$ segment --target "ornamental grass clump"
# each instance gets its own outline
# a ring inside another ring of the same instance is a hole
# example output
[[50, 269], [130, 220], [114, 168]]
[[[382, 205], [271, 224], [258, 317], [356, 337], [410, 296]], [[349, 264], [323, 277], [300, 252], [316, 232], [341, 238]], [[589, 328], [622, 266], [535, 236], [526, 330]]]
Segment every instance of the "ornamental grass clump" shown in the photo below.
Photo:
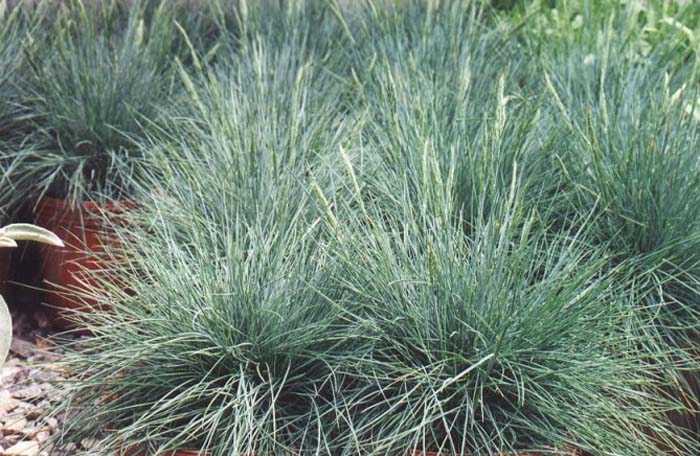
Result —
[[6, 220], [14, 215], [20, 206], [27, 202], [20, 199], [23, 194], [17, 190], [22, 187], [21, 179], [17, 179], [14, 167], [16, 156], [24, 149], [30, 147], [32, 132], [25, 127], [28, 111], [19, 83], [26, 77], [26, 64], [23, 53], [27, 42], [31, 41], [31, 37], [36, 21], [27, 10], [19, 6], [1, 2], [0, 7], [0, 170], [0, 220]]
[[[403, 455], [418, 451], [469, 455], [579, 449], [598, 455], [657, 455], [659, 451], [692, 452], [691, 434], [673, 424], [670, 413], [685, 411], [685, 401], [669, 388], [676, 373], [689, 366], [658, 316], [668, 308], [651, 290], [688, 282], [649, 251], [637, 252], [647, 233], [611, 209], [649, 209], [632, 184], [661, 172], [677, 192], [691, 189], [692, 160], [681, 153], [694, 144], [694, 96], [682, 88], [684, 63], [669, 69], [663, 105], [650, 106], [655, 72], [630, 57], [618, 71], [603, 58], [577, 60], [564, 46], [527, 55], [529, 44], [488, 25], [491, 11], [468, 2], [371, 2], [364, 7], [297, 1], [283, 4], [242, 2], [236, 14], [219, 11], [231, 24], [215, 53], [203, 53], [187, 39], [190, 65], [175, 64], [185, 95], [137, 141], [143, 171], [130, 183], [140, 205], [114, 227], [121, 241], [110, 248], [113, 261], [99, 272], [102, 286], [85, 292], [114, 311], [95, 313], [87, 328], [94, 334], [68, 353], [64, 365], [72, 373], [70, 393], [55, 412], [72, 417], [52, 442], [57, 452], [87, 439], [103, 454], [136, 449], [155, 455], [185, 449], [210, 452], [214, 456], [246, 454]], [[679, 217], [693, 217], [678, 206], [666, 208], [663, 232]], [[535, 55], [541, 65], [540, 79], [522, 77]], [[615, 39], [609, 29], [592, 42], [607, 46]], [[665, 239], [652, 248], [683, 253]], [[656, 143], [675, 147], [642, 158]], [[627, 139], [612, 121], [641, 134]], [[671, 163], [688, 169], [674, 180]], [[581, 82], [567, 72], [579, 62]]]
[[[7, 170], [10, 163], [9, 158], [15, 147], [16, 136], [14, 130], [17, 124], [18, 113], [18, 101], [14, 84], [14, 78], [21, 61], [21, 29], [18, 25], [18, 17], [20, 10], [7, 11], [7, 5], [3, 2], [4, 9], [0, 9], [0, 91], [3, 95], [0, 101], [0, 188], [7, 188]], [[1, 204], [0, 217], [0, 224], [6, 219], [10, 210], [5, 201], [9, 196], [9, 192], [4, 192], [0, 197]]]
[[332, 403], [341, 428], [347, 429], [347, 438], [365, 454], [402, 454], [407, 448], [451, 454], [492, 454], [509, 451], [579, 448], [598, 454], [657, 454], [659, 441], [681, 452], [690, 448], [686, 436], [672, 425], [662, 411], [683, 408], [675, 399], [657, 393], [664, 379], [652, 364], [666, 362], [669, 351], [642, 348], [659, 342], [645, 330], [652, 323], [617, 282], [621, 271], [605, 272], [607, 257], [583, 241], [583, 232], [562, 236], [537, 228], [537, 213], [525, 211], [516, 179], [509, 195], [492, 196], [490, 213], [467, 234], [438, 217], [413, 212], [414, 193], [399, 194], [405, 209], [387, 222], [386, 215], [367, 207], [367, 217], [331, 224], [347, 254], [338, 256], [338, 283], [344, 288], [344, 304], [359, 320], [358, 325], [372, 329], [372, 351], [343, 359], [337, 375], [343, 407]]
[[9, 151], [5, 149], [11, 148], [17, 139], [16, 131], [18, 123], [18, 119], [21, 115], [21, 104], [18, 94], [16, 84], [19, 79], [17, 75], [22, 63], [22, 41], [25, 37], [26, 26], [22, 10], [18, 8], [9, 8], [5, 1], [0, 6], [0, 92], [2, 96], [0, 103], [0, 146], [2, 155], [7, 155]]
[[[604, 246], [590, 244], [591, 214], [576, 214], [578, 223], [561, 224], [556, 218], [567, 209], [560, 196], [565, 184], [557, 157], [550, 154], [558, 129], [539, 124], [540, 112], [519, 95], [512, 73], [476, 52], [480, 47], [463, 36], [454, 39], [466, 48], [457, 65], [445, 63], [439, 56], [444, 37], [433, 42], [420, 33], [425, 42], [402, 51], [391, 46], [376, 58], [363, 86], [368, 115], [366, 150], [361, 156], [342, 160], [351, 183], [346, 190], [355, 196], [345, 203], [319, 194], [334, 245], [335, 280], [343, 290], [343, 306], [372, 341], [368, 351], [337, 358], [336, 392], [323, 414], [337, 417], [336, 435], [345, 435], [347, 452], [359, 447], [361, 454], [401, 454], [408, 449], [461, 454], [577, 447], [599, 454], [657, 454], [659, 442], [683, 452], [690, 445], [684, 432], [675, 428], [663, 412], [683, 409], [682, 403], [660, 392], [666, 380], [663, 369], [673, 365], [671, 354], [652, 330], [652, 310], [636, 306], [625, 267], [613, 267]], [[409, 40], [404, 23], [393, 40], [398, 44]], [[438, 71], [440, 63], [462, 69], [459, 74]], [[471, 29], [460, 24], [453, 33]], [[449, 24], [455, 14], [442, 18]]]
[[[555, 156], [543, 152], [551, 138], [547, 128], [538, 123], [540, 109], [519, 88], [517, 68], [525, 63], [515, 44], [507, 41], [499, 29], [488, 28], [482, 10], [467, 2], [454, 2], [432, 9], [421, 1], [414, 5], [383, 13], [378, 18], [368, 14], [361, 22], [362, 26], [356, 40], [365, 44], [354, 49], [353, 55], [359, 92], [369, 120], [366, 130], [371, 153], [366, 153], [361, 173], [374, 176], [364, 181], [364, 193], [370, 200], [375, 192], [383, 198], [379, 203], [389, 211], [395, 202], [391, 195], [400, 195], [407, 188], [416, 196], [413, 200], [417, 212], [434, 214], [446, 210], [453, 211], [454, 223], [464, 223], [463, 229], [469, 232], [481, 205], [491, 205], [481, 196], [497, 194], [497, 189], [509, 188], [514, 163], [528, 178], [523, 183], [527, 204], [545, 211], [556, 206], [554, 200], [561, 180]], [[481, 215], [488, 215], [488, 208], [482, 208]], [[435, 182], [433, 173], [444, 180]], [[361, 65], [370, 60], [372, 65]]]
[[[261, 36], [252, 37], [249, 49], [199, 76], [187, 76], [195, 109], [184, 107], [182, 116], [174, 115], [165, 134], [152, 138], [152, 173], [140, 180], [143, 209], [122, 232], [129, 251], [113, 253], [119, 259], [96, 299], [113, 305], [113, 313], [97, 314], [90, 330], [96, 334], [69, 357], [67, 367], [83, 374], [75, 379], [70, 396], [60, 409], [75, 413], [55, 443], [59, 449], [88, 437], [99, 439], [98, 449], [106, 451], [137, 447], [158, 451], [187, 448], [208, 450], [215, 454], [274, 453], [323, 446], [325, 419], [317, 414], [316, 397], [332, 374], [332, 358], [356, 343], [336, 303], [336, 290], [328, 288], [326, 263], [316, 203], [312, 198], [311, 180], [327, 194], [333, 193], [330, 177], [340, 147], [352, 152], [359, 121], [336, 111], [337, 81], [312, 55], [300, 60], [302, 52], [296, 45], [276, 47]], [[109, 287], [116, 276], [120, 286]]]
[[677, 420], [697, 431], [700, 427], [696, 411], [700, 398], [700, 385], [698, 381], [697, 342], [700, 338], [699, 280], [700, 248], [699, 202], [700, 166], [696, 152], [700, 131], [697, 89], [692, 86], [697, 74], [696, 58], [692, 52], [683, 51], [687, 35], [671, 32], [643, 59], [639, 59], [637, 41], [614, 35], [608, 28], [602, 35], [609, 37], [590, 48], [572, 50], [566, 58], [554, 55], [541, 61], [546, 70], [543, 86], [549, 108], [545, 109], [550, 123], [558, 123], [557, 153], [566, 183], [560, 199], [568, 214], [592, 214], [591, 242], [608, 250], [612, 264], [625, 264], [629, 271], [628, 287], [635, 290], [641, 310], [652, 311], [655, 324], [650, 329], [659, 333], [663, 344], [674, 348], [674, 357], [684, 361], [682, 368], [669, 370], [667, 384], [685, 401], [688, 410]]
[[700, 313], [698, 287], [700, 271], [700, 162], [696, 153], [700, 138], [697, 89], [691, 86], [697, 72], [692, 65], [685, 65], [673, 72], [664, 53], [652, 55], [645, 64], [627, 65], [602, 56], [586, 64], [554, 67], [547, 83], [552, 98], [551, 111], [558, 118], [564, 118], [559, 141], [562, 172], [566, 177], [568, 190], [562, 193], [567, 205], [580, 215], [594, 213], [592, 241], [608, 246], [612, 262], [627, 263], [635, 270], [634, 280], [642, 298], [656, 301], [659, 309], [659, 325], [668, 327], [665, 335], [673, 346], [691, 347], [696, 344]]
[[22, 85], [25, 98], [31, 109], [31, 127], [38, 132], [33, 149], [18, 158], [18, 174], [31, 180], [33, 193], [68, 199], [75, 202], [98, 197], [122, 198], [129, 193], [130, 182], [140, 152], [134, 141], [144, 136], [144, 128], [149, 126], [157, 119], [159, 110], [174, 93], [173, 68], [178, 31], [165, 2], [149, 15], [145, 14], [147, 2], [132, 2], [127, 15], [118, 7], [120, 2], [110, 1], [94, 3], [72, 0], [58, 4], [43, 5], [48, 13], [43, 22], [44, 31], [27, 53], [31, 72]]

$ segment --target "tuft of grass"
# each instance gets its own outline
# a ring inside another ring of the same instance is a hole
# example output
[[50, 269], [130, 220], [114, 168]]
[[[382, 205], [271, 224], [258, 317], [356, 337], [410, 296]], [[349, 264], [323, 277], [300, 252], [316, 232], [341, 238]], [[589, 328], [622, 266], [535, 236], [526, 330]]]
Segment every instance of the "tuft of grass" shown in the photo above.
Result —
[[[241, 2], [234, 11], [217, 4], [218, 49], [203, 53], [194, 40], [186, 41], [189, 63], [175, 66], [184, 91], [162, 122], [145, 122], [150, 130], [135, 135], [141, 173], [129, 181], [141, 207], [117, 230], [120, 244], [90, 297], [115, 309], [92, 317], [88, 327], [95, 335], [70, 352], [64, 366], [76, 374], [68, 397], [55, 412], [73, 416], [52, 443], [59, 449], [92, 437], [105, 454], [134, 445], [161, 455], [172, 449], [195, 448], [221, 455], [246, 453], [397, 454], [417, 450], [472, 454], [578, 448], [597, 454], [659, 454], [659, 446], [683, 454], [693, 450], [692, 435], [672, 423], [670, 414], [687, 412], [687, 404], [671, 388], [681, 371], [695, 368], [673, 342], [693, 325], [671, 316], [675, 305], [691, 316], [695, 284], [695, 211], [679, 193], [695, 193], [695, 94], [679, 88], [696, 74], [692, 53], [672, 54], [677, 35], [659, 35], [648, 63], [639, 58], [640, 41], [628, 45], [614, 27], [620, 20], [638, 32], [634, 7], [598, 6], [580, 10], [591, 16], [595, 31], [565, 27], [578, 16], [543, 9], [494, 27], [495, 10], [468, 2], [370, 2], [361, 7], [301, 0], [282, 4]], [[534, 31], [557, 24], [548, 40], [534, 40]]]
[[489, 217], [478, 223], [469, 234], [411, 209], [415, 195], [405, 190], [400, 196], [404, 210], [389, 222], [381, 212], [368, 209], [368, 218], [340, 219], [339, 251], [337, 281], [344, 290], [344, 305], [373, 336], [371, 350], [346, 358], [339, 369], [337, 398], [328, 405], [329, 415], [338, 414], [338, 432], [347, 432], [348, 444], [370, 454], [397, 454], [412, 448], [456, 454], [535, 450], [576, 447], [598, 454], [658, 454], [657, 438], [681, 452], [691, 447], [684, 434], [670, 423], [662, 411], [683, 409], [681, 404], [658, 393], [665, 380], [659, 366], [669, 367], [671, 350], [658, 349], [658, 338], [647, 330], [653, 320], [638, 307], [620, 283], [621, 270], [605, 272], [607, 259], [603, 251], [589, 246], [583, 232], [564, 236], [537, 229], [536, 215], [523, 210], [522, 196], [515, 180], [508, 200], [497, 199]]
[[562, 181], [555, 156], [545, 153], [552, 139], [548, 126], [540, 121], [540, 108], [533, 96], [521, 90], [517, 69], [525, 63], [521, 50], [498, 28], [494, 29], [486, 23], [486, 11], [467, 2], [455, 2], [432, 9], [422, 1], [400, 9], [368, 13], [360, 22], [353, 58], [357, 91], [369, 118], [366, 134], [369, 153], [365, 154], [361, 173], [371, 177], [364, 180], [365, 195], [382, 194], [380, 203], [389, 211], [395, 203], [390, 195], [399, 195], [408, 188], [414, 196], [415, 211], [439, 217], [448, 209], [453, 215], [452, 223], [464, 223], [463, 229], [468, 232], [481, 216], [488, 216], [490, 201], [481, 197], [489, 194], [496, 198], [509, 188], [515, 163], [528, 178], [522, 182], [529, 206], [546, 212], [556, 205], [558, 189]]
[[[0, 91], [3, 95], [0, 105], [0, 170], [2, 178], [0, 182], [3, 189], [7, 187], [6, 181], [7, 177], [8, 155], [12, 153], [14, 135], [13, 130], [18, 113], [16, 93], [13, 86], [16, 71], [18, 70], [21, 56], [20, 44], [21, 32], [17, 24], [17, 16], [20, 10], [7, 11], [7, 6], [3, 3], [5, 7], [0, 13]], [[9, 209], [5, 202], [5, 191], [3, 191], [0, 217], [4, 220]]]
[[59, 410], [75, 413], [55, 443], [57, 449], [87, 437], [100, 438], [99, 450], [114, 451], [123, 446], [140, 446], [158, 452], [180, 448], [203, 448], [217, 455], [262, 452], [278, 454], [296, 448], [317, 446], [326, 423], [314, 414], [317, 393], [332, 374], [332, 357], [354, 345], [356, 337], [346, 326], [333, 289], [327, 289], [327, 257], [318, 247], [320, 226], [311, 187], [329, 194], [333, 192], [332, 171], [340, 147], [351, 150], [357, 137], [358, 119], [336, 112], [337, 83], [313, 54], [302, 58], [304, 39], [297, 44], [278, 46], [264, 35], [255, 35], [243, 51], [198, 75], [186, 75], [194, 108], [186, 107], [150, 140], [152, 172], [138, 182], [143, 209], [123, 232], [128, 251], [114, 251], [116, 262], [104, 279], [105, 288], [94, 297], [115, 307], [115, 312], [96, 315], [89, 328], [97, 335], [69, 357], [67, 368], [86, 373], [73, 381], [71, 395]]
[[0, 4], [0, 94], [0, 153], [0, 218], [4, 219], [11, 216], [17, 208], [16, 201], [13, 201], [12, 193], [17, 190], [13, 188], [12, 170], [13, 158], [24, 142], [27, 131], [22, 128], [22, 120], [26, 115], [26, 109], [17, 84], [22, 78], [25, 72], [23, 54], [23, 41], [26, 40], [31, 28], [31, 19], [22, 8], [9, 6], [6, 1]]
[[655, 55], [644, 64], [627, 65], [604, 57], [585, 66], [566, 66], [553, 69], [549, 88], [556, 102], [552, 104], [551, 111], [568, 120], [559, 137], [562, 172], [568, 181], [562, 200], [579, 215], [594, 213], [593, 241], [609, 247], [613, 262], [634, 264], [636, 272], [634, 286], [646, 290], [647, 298], [666, 303], [659, 322], [670, 327], [668, 336], [684, 346], [692, 346], [693, 333], [699, 322], [698, 294], [696, 285], [700, 261], [700, 232], [697, 189], [700, 182], [700, 165], [696, 152], [700, 127], [697, 116], [698, 94], [688, 81], [694, 80], [696, 71], [691, 65], [674, 71], [663, 55]]
[[[668, 346], [674, 347], [677, 358], [686, 360], [690, 375], [674, 370], [669, 372], [671, 388], [684, 390], [690, 409], [698, 406], [697, 386], [686, 380], [697, 374], [696, 347], [700, 324], [698, 302], [699, 231], [697, 205], [700, 164], [696, 155], [699, 127], [696, 114], [698, 95], [692, 84], [697, 75], [696, 56], [684, 47], [688, 37], [671, 30], [642, 59], [638, 58], [638, 41], [613, 34], [611, 27], [605, 27], [600, 35], [608, 38], [561, 55], [552, 54], [542, 62], [547, 75], [543, 89], [547, 94], [551, 122], [561, 119], [556, 141], [562, 172], [567, 182], [560, 198], [562, 205], [579, 217], [592, 213], [591, 241], [609, 251], [612, 264], [624, 264], [633, 271], [627, 279], [627, 286], [635, 292], [641, 309], [653, 309], [654, 327]], [[679, 20], [692, 22], [693, 15], [678, 15]]]
[[32, 128], [38, 132], [36, 145], [21, 157], [20, 174], [30, 176], [36, 192], [77, 201], [101, 195], [118, 198], [129, 194], [130, 179], [134, 171], [134, 159], [140, 152], [134, 141], [144, 136], [144, 128], [158, 117], [159, 108], [166, 104], [174, 89], [173, 69], [175, 40], [178, 34], [173, 18], [164, 2], [150, 15], [145, 15], [147, 3], [133, 2], [127, 15], [121, 14], [117, 2], [86, 3], [79, 0], [72, 0], [53, 7], [46, 20], [44, 38], [34, 45], [28, 54], [31, 73], [23, 88], [32, 113]]
[[25, 23], [22, 10], [18, 8], [10, 8], [4, 2], [0, 12], [0, 89], [3, 95], [0, 105], [0, 142], [3, 148], [10, 147], [16, 138], [14, 131], [17, 126], [17, 119], [20, 115], [21, 111], [16, 85], [19, 79], [18, 75], [22, 61], [22, 40], [24, 39]]

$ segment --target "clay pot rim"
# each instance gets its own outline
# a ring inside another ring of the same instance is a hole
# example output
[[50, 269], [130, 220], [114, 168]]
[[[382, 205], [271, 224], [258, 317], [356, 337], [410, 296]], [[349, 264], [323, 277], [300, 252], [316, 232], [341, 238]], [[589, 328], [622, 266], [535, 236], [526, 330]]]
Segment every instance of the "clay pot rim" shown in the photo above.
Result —
[[[579, 456], [580, 452], [574, 449], [564, 449], [552, 448], [546, 451], [553, 451], [553, 453], [543, 453], [540, 451], [517, 451], [501, 453], [498, 453], [499, 456], [543, 456], [547, 454], [563, 456]], [[475, 456], [471, 453], [461, 454], [457, 454], [446, 452], [425, 451], [419, 450], [413, 450], [404, 456]]]
[[65, 199], [56, 198], [48, 196], [44, 196], [37, 203], [34, 209], [37, 224], [47, 227], [59, 225], [78, 226], [83, 226], [87, 228], [100, 228], [102, 224], [100, 223], [99, 216], [105, 213], [118, 214], [127, 212], [138, 208], [138, 204], [131, 200], [109, 201], [102, 203], [91, 201], [85, 201], [75, 202]]
[[134, 209], [138, 206], [136, 202], [128, 199], [115, 201], [107, 201], [103, 203], [87, 200], [76, 202], [66, 199], [56, 198], [48, 196], [44, 196], [37, 203], [38, 212], [45, 208], [47, 210], [52, 209], [70, 212], [81, 209], [91, 212], [99, 212], [106, 209], [112, 211], [121, 211]]

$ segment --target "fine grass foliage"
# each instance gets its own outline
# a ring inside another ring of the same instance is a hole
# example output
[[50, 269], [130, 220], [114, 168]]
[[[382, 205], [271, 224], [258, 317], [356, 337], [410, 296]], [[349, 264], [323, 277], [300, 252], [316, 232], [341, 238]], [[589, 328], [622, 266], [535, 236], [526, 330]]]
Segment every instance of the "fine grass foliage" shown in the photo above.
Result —
[[541, 125], [539, 109], [531, 97], [519, 90], [518, 67], [523, 64], [517, 47], [506, 40], [500, 29], [490, 29], [484, 22], [485, 11], [466, 2], [456, 2], [434, 9], [421, 2], [405, 9], [366, 15], [356, 41], [365, 43], [355, 51], [355, 79], [370, 120], [366, 129], [368, 152], [361, 174], [365, 174], [365, 195], [382, 194], [381, 204], [390, 210], [393, 197], [410, 188], [417, 211], [438, 216], [439, 211], [449, 210], [468, 232], [478, 216], [487, 215], [490, 202], [483, 195], [498, 198], [509, 188], [515, 162], [527, 177], [522, 184], [530, 206], [548, 210], [560, 182], [555, 157], [543, 152], [550, 138], [546, 125]]
[[[109, 273], [121, 286], [105, 278], [105, 289], [95, 297], [114, 306], [116, 312], [97, 315], [90, 328], [98, 335], [69, 358], [68, 368], [80, 370], [90, 364], [86, 375], [76, 379], [71, 396], [60, 409], [78, 412], [55, 443], [59, 448], [87, 437], [100, 438], [100, 448], [110, 452], [126, 446], [141, 446], [158, 452], [180, 448], [204, 448], [216, 455], [267, 452], [280, 454], [295, 447], [317, 447], [326, 422], [314, 413], [317, 392], [332, 373], [331, 357], [352, 345], [353, 336], [333, 301], [335, 290], [328, 290], [326, 258], [317, 247], [321, 225], [311, 190], [312, 185], [332, 193], [331, 170], [341, 147], [352, 150], [359, 122], [333, 110], [338, 92], [335, 81], [312, 56], [301, 61], [301, 48], [294, 45], [277, 47], [260, 35], [251, 38], [250, 48], [202, 74], [187, 76], [195, 109], [186, 108], [150, 140], [153, 173], [139, 181], [144, 209], [125, 232], [124, 243], [135, 247], [114, 257], [125, 256]], [[118, 431], [105, 433], [106, 423]]]
[[119, 14], [114, 2], [91, 3], [74, 0], [55, 7], [54, 17], [47, 19], [45, 27], [49, 28], [44, 40], [29, 53], [30, 77], [24, 87], [32, 109], [34, 129], [40, 133], [36, 146], [22, 158], [24, 174], [31, 175], [37, 193], [78, 201], [101, 195], [118, 198], [128, 194], [130, 177], [134, 172], [134, 157], [140, 152], [133, 142], [143, 135], [143, 128], [158, 117], [159, 106], [165, 105], [173, 89], [174, 40], [178, 33], [172, 16], [163, 2], [154, 14], [146, 16], [140, 3], [134, 2], [127, 17]]
[[18, 74], [22, 61], [22, 41], [25, 37], [24, 34], [26, 25], [20, 8], [10, 8], [5, 1], [0, 6], [0, 90], [3, 95], [0, 105], [0, 147], [7, 148], [12, 146], [13, 140], [17, 139], [14, 131], [17, 126], [17, 119], [21, 113], [16, 84], [19, 79]]
[[[696, 277], [700, 260], [697, 191], [700, 180], [700, 166], [696, 152], [700, 124], [696, 115], [698, 95], [689, 82], [697, 72], [689, 66], [677, 72], [664, 65], [665, 59], [651, 56], [647, 64], [628, 66], [611, 60], [588, 64], [589, 69], [576, 66], [553, 72], [548, 82], [553, 99], [552, 111], [565, 119], [560, 145], [561, 166], [571, 189], [562, 193], [577, 214], [595, 213], [593, 236], [598, 243], [610, 245], [614, 262], [633, 262], [638, 271], [636, 286], [643, 286], [658, 299], [668, 303], [664, 317], [670, 319], [672, 327], [694, 328], [698, 322]], [[672, 330], [676, 337], [682, 334]]]
[[[690, 28], [696, 18], [691, 7], [562, 1], [497, 11], [481, 2], [298, 2], [214, 3], [216, 44], [186, 34], [162, 11], [162, 30], [134, 13], [111, 35], [108, 22], [95, 21], [86, 5], [63, 17], [59, 44], [31, 67], [42, 83], [33, 88], [44, 135], [42, 191], [78, 195], [88, 189], [120, 197], [126, 189], [141, 204], [114, 227], [119, 242], [89, 297], [113, 310], [92, 314], [86, 323], [93, 336], [71, 347], [65, 359], [70, 393], [53, 413], [72, 416], [51, 442], [58, 451], [92, 438], [105, 455], [133, 447], [159, 455], [178, 449], [205, 450], [214, 455], [251, 454], [395, 455], [415, 451], [471, 454], [578, 449], [599, 455], [691, 453], [697, 437], [674, 423], [673, 414], [689, 414], [694, 401], [678, 394], [677, 381], [695, 369], [691, 341], [698, 322], [698, 194], [696, 65], [692, 37], [670, 19]], [[159, 103], [179, 84], [183, 90], [166, 106]], [[44, 76], [61, 68], [71, 69], [48, 82]], [[91, 24], [84, 33], [73, 26], [83, 19]], [[94, 80], [115, 90], [92, 91]]]
[[[698, 131], [697, 110], [697, 93], [691, 82], [697, 73], [695, 52], [688, 52], [684, 44], [689, 37], [670, 32], [642, 60], [638, 59], [635, 42], [612, 33], [609, 27], [600, 33], [609, 37], [597, 41], [594, 47], [542, 59], [545, 75], [542, 89], [546, 94], [550, 119], [559, 119], [556, 151], [565, 180], [560, 201], [580, 219], [584, 214], [592, 214], [591, 241], [608, 250], [613, 264], [627, 264], [633, 272], [625, 285], [635, 292], [641, 309], [653, 309], [655, 327], [666, 343], [675, 348], [675, 356], [686, 360], [690, 375], [674, 370], [668, 372], [674, 391], [687, 398], [690, 408], [696, 408], [698, 399], [697, 383], [692, 378], [697, 371], [698, 304], [698, 215], [695, 210], [698, 193], [698, 160], [695, 152]], [[691, 21], [693, 16], [681, 15], [678, 20]], [[698, 429], [697, 415], [695, 422], [689, 426]]]
[[[22, 29], [19, 25], [18, 16], [21, 10], [17, 9], [8, 12], [7, 3], [1, 3], [0, 8], [0, 91], [3, 95], [0, 104], [0, 188], [8, 188], [8, 169], [10, 165], [10, 157], [14, 151], [17, 138], [14, 131], [20, 111], [18, 107], [19, 102], [15, 85], [17, 72], [21, 61], [21, 49]], [[2, 192], [0, 196], [1, 205], [0, 216], [0, 221], [4, 221], [12, 209], [7, 204], [6, 199], [11, 197], [8, 192]]]
[[638, 309], [617, 281], [621, 271], [605, 272], [608, 259], [583, 241], [583, 233], [552, 235], [536, 226], [534, 213], [526, 211], [515, 178], [507, 199], [499, 198], [468, 236], [458, 227], [452, 227], [412, 209], [414, 194], [407, 189], [401, 196], [404, 211], [388, 223], [384, 215], [367, 208], [368, 218], [356, 217], [332, 225], [341, 242], [337, 280], [344, 289], [345, 306], [373, 335], [371, 348], [343, 360], [337, 396], [329, 407], [341, 415], [339, 432], [347, 432], [348, 445], [357, 445], [363, 454], [401, 454], [408, 449], [464, 454], [495, 454], [499, 452], [575, 447], [606, 455], [632, 451], [636, 454], [658, 454], [657, 437], [682, 452], [689, 448], [682, 431], [676, 430], [661, 411], [683, 408], [681, 404], [657, 394], [664, 380], [652, 363], [668, 364], [670, 351], [642, 348], [659, 343], [646, 329], [652, 320]]

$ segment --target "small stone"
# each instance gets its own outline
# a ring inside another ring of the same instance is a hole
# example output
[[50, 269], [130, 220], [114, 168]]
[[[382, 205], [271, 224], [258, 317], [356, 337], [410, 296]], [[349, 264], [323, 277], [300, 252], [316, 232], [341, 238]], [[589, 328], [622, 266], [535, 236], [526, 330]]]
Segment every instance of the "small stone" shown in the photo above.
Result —
[[30, 406], [25, 408], [25, 416], [29, 419], [34, 420], [40, 417], [42, 413], [41, 403], [35, 406], [36, 405], [29, 404], [25, 402], [22, 404], [27, 404]]
[[2, 453], [6, 456], [35, 456], [39, 454], [40, 448], [39, 443], [34, 441], [20, 441], [9, 448]]
[[47, 430], [43, 430], [38, 432], [34, 435], [34, 440], [35, 440], [40, 443], [43, 443], [47, 441], [50, 435], [50, 434]]
[[46, 388], [41, 384], [33, 384], [14, 391], [13, 396], [17, 398], [25, 400], [29, 400], [41, 397], [43, 393]]
[[45, 425], [51, 430], [55, 429], [58, 427], [58, 423], [57, 419], [53, 418], [54, 417], [50, 417], [45, 420]]
[[10, 350], [17, 355], [22, 357], [26, 359], [33, 355], [36, 350], [36, 346], [30, 342], [14, 337], [12, 340]]
[[6, 414], [12, 411], [17, 408], [20, 402], [11, 395], [9, 391], [3, 390], [5, 391], [0, 391], [0, 415]]
[[6, 421], [1, 431], [6, 434], [18, 434], [23, 433], [28, 423], [26, 419], [22, 417], [15, 417]]
[[17, 366], [10, 366], [6, 364], [0, 368], [0, 385], [9, 385], [17, 383], [17, 379], [21, 376], [23, 369]]
[[28, 402], [23, 401], [19, 401], [17, 408], [15, 413], [20, 413], [18, 412], [26, 413], [32, 410], [36, 409], [36, 406]]
[[5, 435], [3, 436], [2, 437], [2, 441], [4, 445], [11, 445], [15, 443], [20, 440], [21, 436], [17, 435]]

